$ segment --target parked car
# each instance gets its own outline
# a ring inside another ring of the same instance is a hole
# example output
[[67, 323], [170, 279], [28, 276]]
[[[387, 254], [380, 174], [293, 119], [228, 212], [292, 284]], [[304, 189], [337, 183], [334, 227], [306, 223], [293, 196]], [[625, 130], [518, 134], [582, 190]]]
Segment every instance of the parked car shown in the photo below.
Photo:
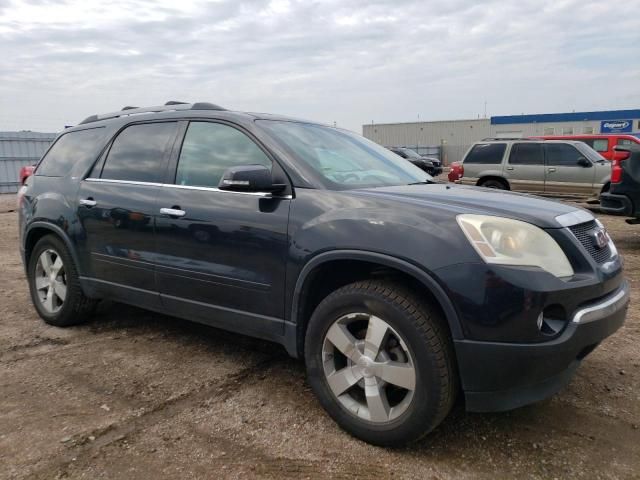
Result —
[[609, 188], [610, 163], [581, 141], [555, 141], [520, 139], [489, 139], [474, 144], [468, 151], [462, 161], [463, 176], [456, 181], [463, 184], [482, 186], [495, 189], [509, 190], [554, 196], [594, 197]]
[[441, 161], [438, 158], [422, 156], [413, 150], [405, 147], [387, 147], [393, 152], [411, 162], [434, 177], [442, 173], [443, 169]]
[[233, 112], [208, 103], [171, 105], [130, 109], [88, 118], [59, 135], [19, 193], [19, 242], [33, 304], [38, 314], [50, 325], [64, 327], [89, 320], [99, 299], [111, 299], [282, 344], [291, 355], [305, 360], [309, 384], [328, 413], [348, 432], [375, 445], [392, 445], [413, 441], [433, 430], [447, 415], [460, 392], [469, 411], [504, 411], [546, 398], [567, 384], [581, 360], [624, 323], [629, 293], [620, 258], [604, 227], [587, 211], [571, 205], [505, 192], [433, 182], [427, 174], [384, 148], [350, 131], [274, 115]]
[[625, 134], [582, 134], [580, 135], [546, 136], [536, 138], [552, 140], [575, 140], [584, 142], [605, 158], [608, 160], [612, 160], [614, 156], [614, 148], [617, 146], [640, 145], [640, 138], [633, 135]]
[[450, 168], [448, 174], [448, 180], [451, 182], [456, 182], [461, 179], [464, 175], [464, 167], [462, 162], [451, 162]]
[[629, 216], [634, 218], [626, 220], [629, 223], [635, 224], [640, 223], [640, 145], [632, 144], [633, 145], [617, 146], [612, 162], [611, 187], [609, 191], [601, 195], [601, 206], [602, 210], [609, 214]]
[[21, 167], [19, 171], [19, 177], [20, 185], [23, 185], [28, 177], [32, 175], [35, 168], [35, 165], [28, 165]]

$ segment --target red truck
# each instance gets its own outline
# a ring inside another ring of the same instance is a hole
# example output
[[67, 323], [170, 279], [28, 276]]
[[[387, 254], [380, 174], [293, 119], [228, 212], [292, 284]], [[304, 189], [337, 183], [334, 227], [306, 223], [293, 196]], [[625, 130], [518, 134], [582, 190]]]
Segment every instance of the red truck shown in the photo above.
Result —
[[550, 140], [577, 140], [586, 143], [592, 148], [602, 155], [606, 159], [611, 161], [614, 157], [614, 146], [627, 146], [635, 144], [640, 145], [640, 138], [629, 134], [576, 134], [578, 135], [548, 136], [533, 137]]

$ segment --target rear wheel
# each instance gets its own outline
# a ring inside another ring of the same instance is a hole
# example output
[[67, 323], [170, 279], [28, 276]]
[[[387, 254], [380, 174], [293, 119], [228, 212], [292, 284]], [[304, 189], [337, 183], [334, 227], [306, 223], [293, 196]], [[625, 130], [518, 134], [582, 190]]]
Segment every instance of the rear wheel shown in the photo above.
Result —
[[488, 179], [483, 181], [478, 185], [483, 187], [495, 189], [506, 190], [508, 189], [507, 185], [503, 182], [499, 180], [495, 179]]
[[358, 438], [377, 445], [397, 445], [417, 440], [435, 428], [446, 416], [453, 403], [457, 386], [450, 341], [444, 331], [442, 320], [436, 312], [403, 287], [387, 281], [372, 281], [355, 282], [334, 292], [321, 302], [312, 316], [306, 335], [305, 357], [309, 382], [323, 406], [340, 426]]
[[83, 293], [80, 287], [77, 271], [72, 258], [63, 242], [57, 237], [53, 235], [46, 235], [37, 242], [30, 256], [28, 267], [28, 279], [32, 301], [38, 313], [45, 322], [52, 325], [62, 327], [81, 323], [86, 320], [94, 310], [97, 301], [87, 298]]

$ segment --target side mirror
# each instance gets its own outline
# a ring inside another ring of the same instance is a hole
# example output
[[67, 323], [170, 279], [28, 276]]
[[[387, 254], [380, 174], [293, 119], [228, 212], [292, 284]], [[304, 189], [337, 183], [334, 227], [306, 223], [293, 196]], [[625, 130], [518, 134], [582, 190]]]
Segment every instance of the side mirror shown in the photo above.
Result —
[[587, 159], [584, 157], [580, 157], [577, 162], [577, 164], [583, 167], [592, 167], [592, 163]]
[[224, 173], [218, 185], [219, 190], [253, 192], [276, 192], [284, 189], [287, 185], [277, 184], [273, 184], [272, 174], [270, 169], [262, 165], [247, 165], [228, 168]]

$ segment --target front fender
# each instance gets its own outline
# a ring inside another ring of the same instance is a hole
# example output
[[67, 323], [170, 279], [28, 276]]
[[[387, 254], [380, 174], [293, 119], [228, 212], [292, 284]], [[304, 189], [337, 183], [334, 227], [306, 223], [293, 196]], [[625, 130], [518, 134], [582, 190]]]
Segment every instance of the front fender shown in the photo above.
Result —
[[426, 287], [434, 296], [442, 308], [454, 339], [463, 339], [463, 332], [455, 308], [444, 290], [430, 273], [419, 267], [399, 258], [375, 252], [356, 250], [331, 250], [317, 255], [307, 262], [300, 272], [295, 285], [291, 310], [290, 323], [297, 324], [301, 293], [304, 288], [305, 281], [313, 270], [324, 263], [335, 260], [357, 260], [369, 262], [396, 269], [413, 277]]

